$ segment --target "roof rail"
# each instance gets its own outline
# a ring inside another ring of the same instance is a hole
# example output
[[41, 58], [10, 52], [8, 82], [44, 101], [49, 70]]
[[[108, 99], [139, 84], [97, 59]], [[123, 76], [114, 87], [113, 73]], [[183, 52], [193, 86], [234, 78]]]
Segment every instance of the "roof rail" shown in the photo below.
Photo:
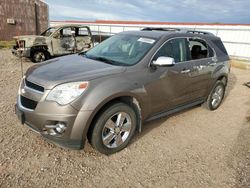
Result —
[[158, 31], [180, 31], [182, 30], [178, 28], [174, 28], [162, 27], [146, 27], [140, 30], [143, 31], [155, 31], [153, 30]]
[[187, 30], [186, 33], [198, 34], [209, 35], [213, 35], [214, 37], [214, 34], [209, 32], [200, 31], [194, 30]]
[[180, 28], [176, 28], [160, 27], [146, 27], [140, 30], [143, 31], [169, 31], [176, 32], [189, 33], [196, 34], [209, 35], [214, 36], [214, 34], [212, 33], [203, 31], [191, 30], [183, 28], [182, 29]]

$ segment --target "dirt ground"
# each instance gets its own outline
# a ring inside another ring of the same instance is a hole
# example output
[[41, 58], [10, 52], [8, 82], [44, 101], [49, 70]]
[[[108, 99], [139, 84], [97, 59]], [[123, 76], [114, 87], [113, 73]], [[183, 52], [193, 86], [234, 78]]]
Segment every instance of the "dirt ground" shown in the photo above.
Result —
[[[211, 112], [202, 107], [197, 107], [176, 115], [151, 122], [145, 125], [141, 134], [137, 134], [130, 145], [119, 153], [107, 157], [97, 152], [87, 143], [84, 150], [67, 150], [48, 143], [40, 136], [19, 123], [14, 113], [15, 98], [21, 76], [20, 69], [20, 62], [12, 56], [9, 50], [0, 50], [0, 149], [0, 187], [101, 187], [220, 187], [250, 187], [250, 89], [242, 85], [245, 81], [250, 81], [250, 71], [232, 68], [226, 97], [222, 105], [218, 110]], [[33, 64], [27, 61], [23, 63], [25, 70]]]

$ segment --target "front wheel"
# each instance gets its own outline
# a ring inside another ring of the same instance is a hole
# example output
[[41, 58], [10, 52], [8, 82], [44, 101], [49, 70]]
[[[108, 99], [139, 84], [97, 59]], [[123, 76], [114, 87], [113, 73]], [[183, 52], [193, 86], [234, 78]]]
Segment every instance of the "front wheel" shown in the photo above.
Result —
[[207, 108], [212, 111], [217, 109], [221, 104], [224, 97], [225, 91], [225, 84], [221, 81], [217, 81], [210, 94], [208, 97], [206, 104], [207, 102]]
[[133, 136], [135, 132], [136, 128], [136, 115], [133, 109], [129, 106], [123, 103], [116, 103], [104, 109], [97, 119], [92, 131], [90, 138], [90, 142], [93, 147], [101, 153], [106, 154], [112, 154], [121, 150], [126, 147]]
[[49, 57], [47, 52], [43, 50], [37, 50], [33, 52], [31, 56], [32, 62], [37, 63], [42, 62], [48, 59], [48, 57]]

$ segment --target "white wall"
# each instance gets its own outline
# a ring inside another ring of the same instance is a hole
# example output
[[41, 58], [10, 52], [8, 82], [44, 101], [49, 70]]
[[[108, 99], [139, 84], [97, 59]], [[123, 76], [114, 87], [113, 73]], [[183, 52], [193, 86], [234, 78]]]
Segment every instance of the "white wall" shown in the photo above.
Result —
[[[139, 30], [145, 27], [156, 27], [187, 28], [195, 30], [205, 31], [210, 32], [221, 38], [230, 56], [233, 56], [242, 59], [246, 59], [250, 60], [250, 26], [242, 25], [196, 25], [186, 25], [180, 24], [182, 25], [174, 24], [161, 24], [159, 25], [155, 24], [149, 25], [151, 24], [113, 24], [89, 22], [90, 23], [80, 22], [70, 22], [71, 23], [87, 25], [90, 27], [94, 34], [99, 34], [99, 33], [111, 35], [109, 34], [115, 34], [123, 31], [134, 30]], [[51, 21], [50, 24], [51, 26], [61, 24], [69, 24], [69, 22], [56, 22]]]

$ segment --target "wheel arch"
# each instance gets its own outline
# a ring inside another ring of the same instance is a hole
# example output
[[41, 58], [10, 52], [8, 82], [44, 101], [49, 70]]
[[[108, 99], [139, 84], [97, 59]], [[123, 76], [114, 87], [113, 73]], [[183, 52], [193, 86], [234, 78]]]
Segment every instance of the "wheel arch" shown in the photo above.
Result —
[[208, 90], [207, 94], [206, 99], [207, 100], [209, 96], [217, 81], [222, 81], [225, 85], [226, 87], [228, 80], [228, 74], [224, 73], [221, 74], [213, 78], [213, 83], [212, 81], [210, 87], [209, 85], [207, 92]]
[[142, 117], [142, 110], [140, 101], [135, 96], [126, 94], [128, 95], [121, 95], [115, 96], [111, 98], [108, 98], [98, 105], [96, 109], [92, 114], [88, 121], [87, 126], [84, 131], [83, 135], [84, 137], [87, 136], [89, 140], [91, 133], [92, 135], [92, 130], [97, 119], [100, 114], [109, 106], [115, 103], [120, 102], [127, 104], [129, 106], [135, 111], [137, 120], [136, 130], [139, 132], [141, 132]]
[[31, 49], [31, 58], [32, 56], [34, 53], [34, 52], [39, 51], [41, 50], [46, 52], [49, 56], [51, 56], [50, 52], [48, 50], [48, 46], [46, 45], [40, 45], [36, 46], [32, 46]]
[[226, 87], [228, 80], [228, 75], [224, 74], [223, 74], [219, 76], [216, 81], [218, 81], [218, 80], [222, 81], [225, 85]]

